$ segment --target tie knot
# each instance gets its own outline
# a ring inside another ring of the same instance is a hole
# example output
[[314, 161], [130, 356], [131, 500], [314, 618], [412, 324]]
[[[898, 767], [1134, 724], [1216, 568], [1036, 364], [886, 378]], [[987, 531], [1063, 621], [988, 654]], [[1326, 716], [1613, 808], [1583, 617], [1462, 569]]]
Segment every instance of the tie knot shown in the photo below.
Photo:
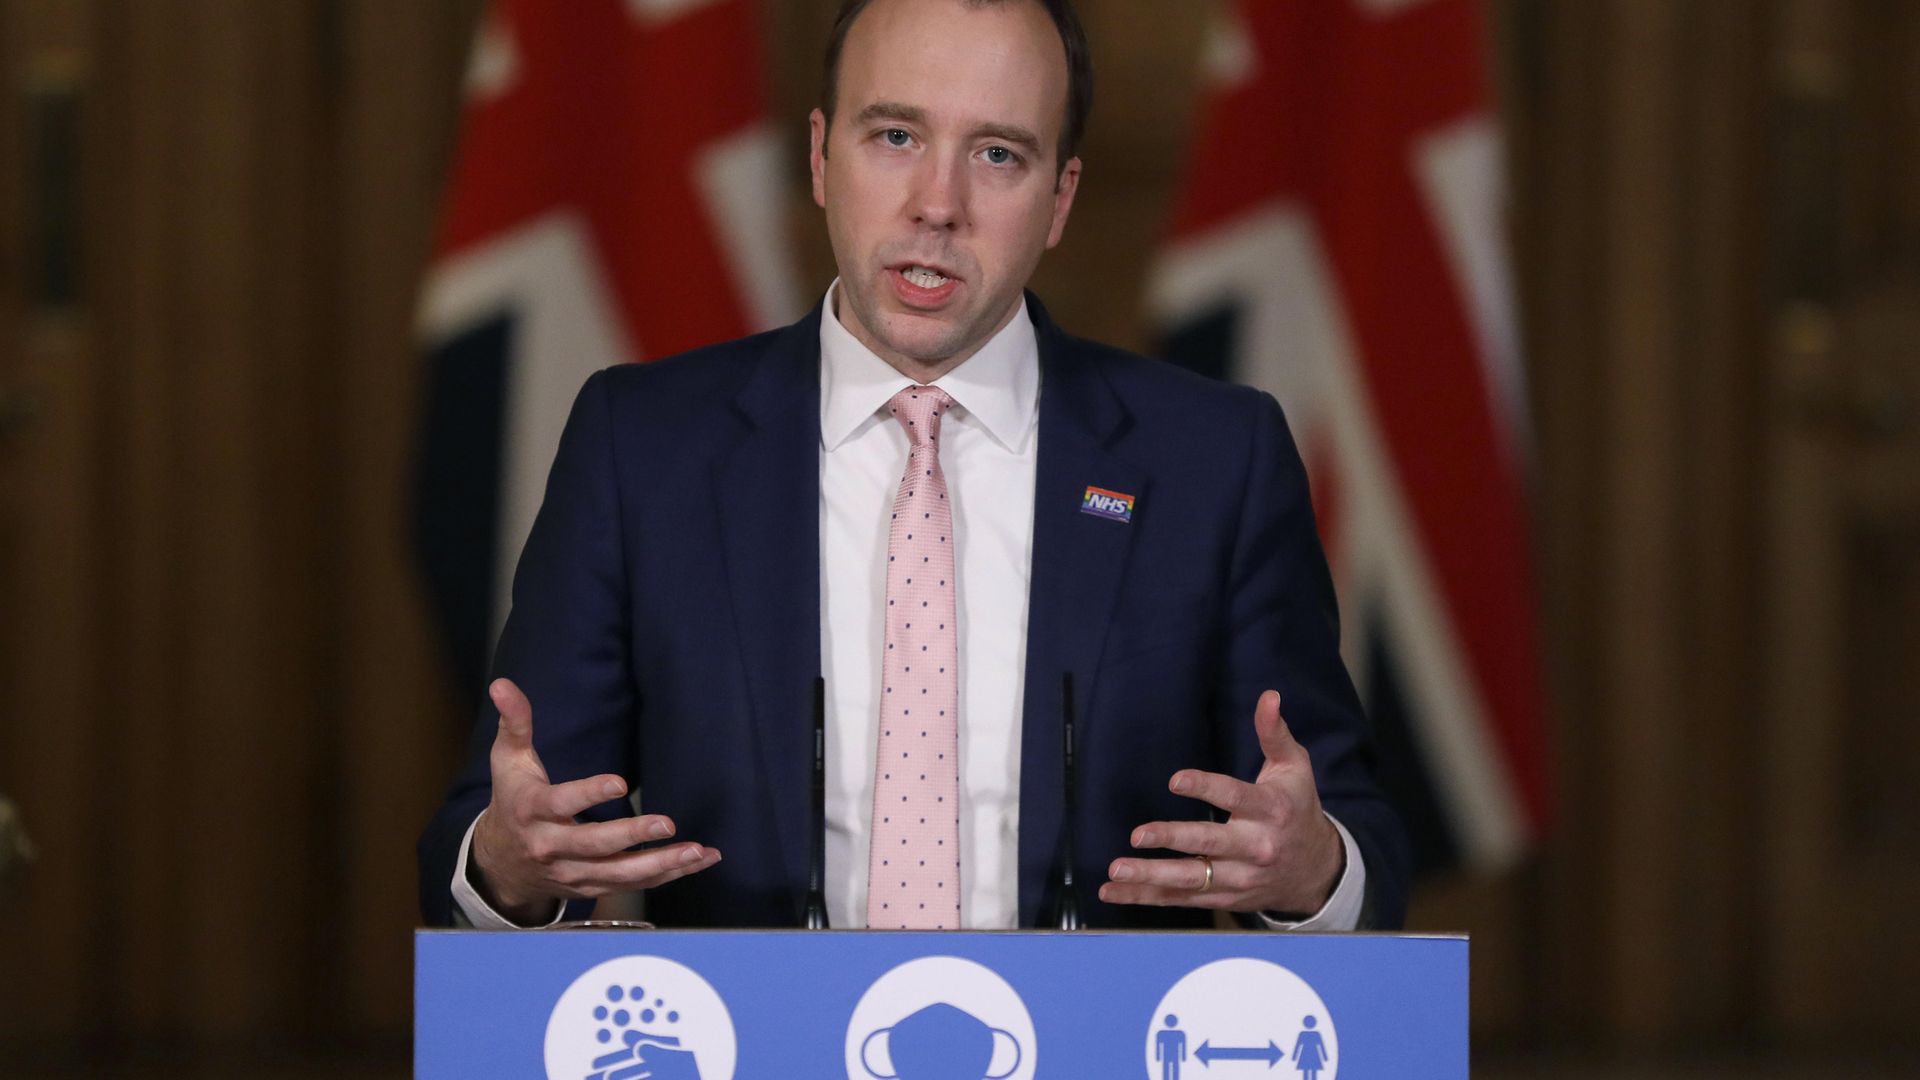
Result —
[[889, 411], [899, 422], [908, 435], [914, 449], [937, 443], [941, 417], [953, 404], [952, 399], [940, 388], [924, 385], [914, 385], [903, 389], [891, 398], [888, 404]]

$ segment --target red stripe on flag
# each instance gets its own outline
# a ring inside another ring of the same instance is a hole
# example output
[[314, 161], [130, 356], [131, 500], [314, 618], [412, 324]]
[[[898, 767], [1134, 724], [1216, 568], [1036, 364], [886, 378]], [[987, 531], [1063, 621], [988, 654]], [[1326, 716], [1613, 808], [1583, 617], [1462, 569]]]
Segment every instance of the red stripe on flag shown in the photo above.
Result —
[[1346, 549], [1342, 541], [1342, 529], [1345, 523], [1341, 516], [1344, 506], [1340, 494], [1339, 475], [1329, 435], [1323, 425], [1315, 425], [1311, 430], [1313, 434], [1301, 437], [1302, 429], [1295, 429], [1308, 476], [1310, 495], [1318, 534], [1321, 538], [1334, 580], [1338, 583], [1350, 568], [1340, 563]]

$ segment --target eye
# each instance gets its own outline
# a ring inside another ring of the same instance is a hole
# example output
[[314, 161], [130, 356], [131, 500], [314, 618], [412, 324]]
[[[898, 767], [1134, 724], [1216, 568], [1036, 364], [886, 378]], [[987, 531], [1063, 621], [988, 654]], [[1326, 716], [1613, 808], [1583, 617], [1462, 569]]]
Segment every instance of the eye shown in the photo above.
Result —
[[1010, 149], [1004, 146], [991, 146], [984, 151], [987, 160], [993, 165], [1004, 165], [1016, 163], [1019, 159]]
[[911, 141], [911, 135], [903, 129], [895, 128], [884, 131], [882, 136], [887, 145], [898, 148], [906, 147]]

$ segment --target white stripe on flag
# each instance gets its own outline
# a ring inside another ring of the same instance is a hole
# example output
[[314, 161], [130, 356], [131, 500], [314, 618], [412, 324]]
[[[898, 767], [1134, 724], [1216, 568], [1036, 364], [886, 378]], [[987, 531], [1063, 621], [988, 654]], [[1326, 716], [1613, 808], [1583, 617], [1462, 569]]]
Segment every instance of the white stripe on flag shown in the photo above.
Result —
[[786, 201], [781, 179], [789, 165], [783, 144], [771, 127], [762, 123], [709, 145], [697, 157], [695, 176], [746, 311], [745, 316], [756, 331], [790, 324], [803, 313], [805, 304], [782, 241], [787, 236]]
[[478, 25], [466, 72], [464, 90], [468, 100], [480, 101], [496, 97], [506, 92], [518, 78], [520, 67], [519, 51], [507, 21], [496, 9], [490, 9]]
[[721, 3], [726, 0], [627, 0], [627, 5], [633, 16], [645, 22], [658, 24], [681, 16], [699, 8]]
[[1482, 115], [1430, 135], [1416, 144], [1412, 164], [1431, 216], [1437, 226], [1475, 333], [1490, 398], [1489, 407], [1499, 427], [1509, 459], [1518, 473], [1530, 472], [1529, 448], [1531, 441], [1515, 299], [1504, 218], [1505, 182], [1502, 141], [1491, 117]]
[[1250, 81], [1258, 74], [1260, 59], [1258, 51], [1237, 8], [1223, 7], [1216, 11], [1206, 24], [1202, 61], [1202, 76], [1205, 81], [1220, 87], [1238, 86]]

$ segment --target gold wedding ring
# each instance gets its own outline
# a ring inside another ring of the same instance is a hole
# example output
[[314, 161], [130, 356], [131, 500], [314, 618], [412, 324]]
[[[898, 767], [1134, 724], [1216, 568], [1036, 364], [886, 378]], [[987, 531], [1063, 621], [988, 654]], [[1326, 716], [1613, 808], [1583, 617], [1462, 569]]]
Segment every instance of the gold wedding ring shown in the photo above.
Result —
[[1210, 857], [1204, 855], [1194, 856], [1203, 863], [1205, 876], [1202, 883], [1195, 892], [1199, 893], [1207, 892], [1211, 887], [1213, 880], [1213, 864]]

